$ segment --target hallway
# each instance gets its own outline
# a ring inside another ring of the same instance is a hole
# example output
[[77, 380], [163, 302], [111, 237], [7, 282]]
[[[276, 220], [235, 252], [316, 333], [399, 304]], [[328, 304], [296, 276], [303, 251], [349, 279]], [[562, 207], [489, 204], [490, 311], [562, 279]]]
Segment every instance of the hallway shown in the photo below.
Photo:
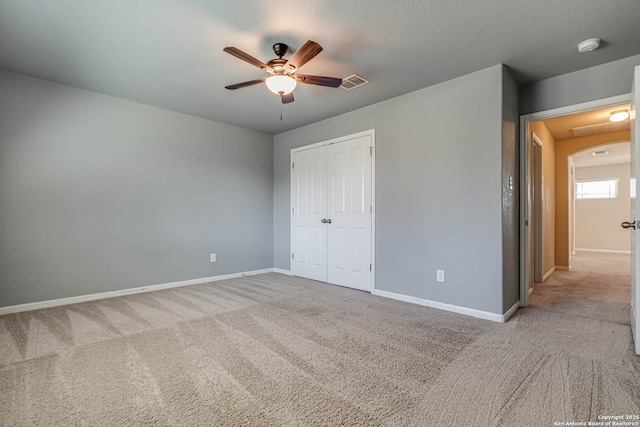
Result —
[[530, 308], [622, 324], [630, 325], [631, 308], [630, 269], [630, 254], [622, 254], [585, 252], [578, 252], [572, 258], [572, 271], [556, 271], [545, 283], [535, 283], [534, 291], [530, 298]]

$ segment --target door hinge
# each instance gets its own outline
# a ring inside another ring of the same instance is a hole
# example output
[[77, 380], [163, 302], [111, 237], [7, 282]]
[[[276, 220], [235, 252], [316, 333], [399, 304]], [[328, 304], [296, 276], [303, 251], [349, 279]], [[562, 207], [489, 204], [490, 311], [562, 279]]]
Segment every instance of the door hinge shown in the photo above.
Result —
[[292, 214], [295, 214], [295, 208], [292, 208]]
[[370, 146], [370, 156], [372, 156], [373, 150], [373, 146]]
[[370, 205], [370, 212], [372, 215], [372, 205]]
[[528, 226], [528, 220], [525, 220], [525, 226]]
[[295, 163], [292, 163], [292, 169], [295, 169]]
[[370, 271], [372, 271], [372, 264], [370, 264]]
[[294, 253], [292, 253], [292, 260], [296, 258], [294, 258]]

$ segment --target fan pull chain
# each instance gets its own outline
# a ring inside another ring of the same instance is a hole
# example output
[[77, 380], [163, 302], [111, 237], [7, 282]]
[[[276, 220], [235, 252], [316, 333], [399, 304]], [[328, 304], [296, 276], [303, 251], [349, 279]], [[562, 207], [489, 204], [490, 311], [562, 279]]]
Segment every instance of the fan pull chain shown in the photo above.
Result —
[[283, 96], [281, 93], [280, 98], [281, 96], [280, 111], [280, 121], [284, 120], [283, 119]]

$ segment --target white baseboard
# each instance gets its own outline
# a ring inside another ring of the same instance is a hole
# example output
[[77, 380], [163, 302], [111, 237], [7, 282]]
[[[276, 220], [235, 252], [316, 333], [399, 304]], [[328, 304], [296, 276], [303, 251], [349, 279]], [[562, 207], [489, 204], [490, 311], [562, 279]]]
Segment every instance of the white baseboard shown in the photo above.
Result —
[[530, 287], [528, 293], [529, 293], [529, 297], [534, 291], [534, 287]]
[[556, 270], [556, 266], [553, 266], [543, 277], [543, 282], [545, 282], [555, 271]]
[[285, 274], [283, 275], [293, 276], [293, 273], [289, 270], [282, 269], [278, 268], [274, 268], [272, 269], [274, 273]]
[[429, 301], [424, 299], [419, 298], [405, 295], [376, 289], [374, 289], [372, 293], [374, 295], [406, 302], [424, 306], [429, 307]]
[[518, 302], [503, 315], [488, 312], [439, 302], [401, 294], [375, 289], [371, 294], [392, 299], [438, 309], [479, 318], [496, 322], [505, 322], [517, 309], [520, 303]]
[[590, 252], [607, 253], [628, 254], [632, 253], [630, 251], [619, 250], [601, 249], [579, 248], [576, 248], [576, 252]]
[[116, 297], [154, 291], [206, 283], [243, 277], [274, 272], [273, 268], [256, 270], [209, 277], [186, 280], [126, 289], [78, 296], [24, 304], [4, 307], [0, 307], [0, 315], [4, 315], [9, 314], [40, 309], [84, 302]]
[[513, 316], [520, 306], [520, 301], [517, 301], [503, 316], [502, 314], [502, 318], [501, 322], [503, 323]]

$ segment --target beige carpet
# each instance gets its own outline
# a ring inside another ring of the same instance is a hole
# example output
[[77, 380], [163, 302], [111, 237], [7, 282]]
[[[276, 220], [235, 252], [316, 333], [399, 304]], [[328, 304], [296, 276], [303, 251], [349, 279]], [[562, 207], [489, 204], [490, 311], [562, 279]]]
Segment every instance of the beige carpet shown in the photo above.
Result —
[[631, 314], [630, 261], [630, 255], [605, 253], [585, 252], [579, 252], [571, 258], [572, 271], [556, 271], [544, 284], [535, 284], [533, 293], [530, 299], [530, 307], [548, 311], [630, 325]]
[[599, 415], [640, 414], [640, 360], [633, 354], [629, 325], [539, 309], [520, 310], [510, 322], [499, 324], [382, 298], [344, 288], [276, 274], [266, 275], [111, 299], [0, 317], [0, 424], [5, 425], [278, 425], [547, 426], [556, 421], [595, 421]]
[[571, 256], [571, 271], [590, 272], [614, 274], [629, 275], [631, 270], [631, 254], [610, 253], [596, 252], [578, 251], [575, 255]]

